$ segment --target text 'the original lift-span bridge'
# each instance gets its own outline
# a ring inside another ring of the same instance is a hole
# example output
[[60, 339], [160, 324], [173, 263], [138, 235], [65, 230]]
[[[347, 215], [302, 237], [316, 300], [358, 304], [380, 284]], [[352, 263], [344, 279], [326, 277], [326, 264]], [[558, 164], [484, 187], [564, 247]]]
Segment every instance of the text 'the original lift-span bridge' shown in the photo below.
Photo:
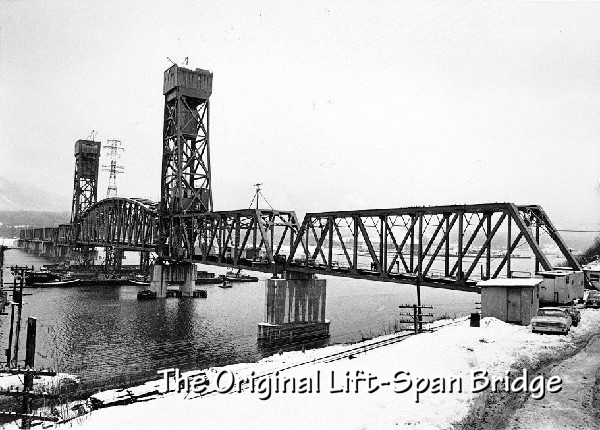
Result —
[[525, 251], [529, 257], [529, 273], [553, 269], [552, 264], [540, 244], [540, 238], [558, 248], [565, 264], [573, 270], [582, 270], [541, 206], [498, 203], [336, 211], [306, 214], [300, 223], [294, 211], [255, 208], [226, 211], [213, 211], [213, 203], [209, 135], [210, 100], [213, 74], [201, 69], [193, 70], [173, 65], [164, 74], [164, 112], [160, 203], [155, 203], [144, 199], [115, 197], [97, 201], [97, 186], [100, 150], [100, 143], [92, 140], [78, 140], [75, 145], [75, 172], [71, 223], [56, 227], [21, 230], [19, 245], [24, 248], [56, 257], [78, 256], [83, 262], [92, 248], [106, 248], [109, 263], [119, 266], [124, 251], [140, 252], [140, 265], [148, 267], [150, 252], [158, 255], [151, 266], [152, 288], [163, 298], [165, 281], [182, 281], [184, 296], [191, 293], [189, 286], [195, 276], [194, 263], [241, 268], [273, 273], [297, 281], [313, 279], [315, 274], [321, 274], [477, 292], [476, 282], [481, 279], [516, 276], [515, 261]]

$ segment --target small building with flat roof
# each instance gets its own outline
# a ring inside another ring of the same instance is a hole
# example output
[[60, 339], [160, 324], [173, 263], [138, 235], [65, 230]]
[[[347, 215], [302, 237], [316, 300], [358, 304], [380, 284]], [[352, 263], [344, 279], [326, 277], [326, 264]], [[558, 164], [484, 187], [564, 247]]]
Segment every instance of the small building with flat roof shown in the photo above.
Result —
[[483, 318], [488, 317], [494, 317], [502, 321], [525, 325], [529, 325], [532, 317], [536, 315], [539, 308], [539, 288], [544, 279], [536, 278], [497, 278], [478, 282], [477, 287], [481, 288], [481, 314]]
[[584, 271], [574, 271], [568, 268], [555, 268], [555, 270], [538, 272], [536, 276], [542, 278], [543, 282], [540, 287], [540, 303], [545, 306], [550, 305], [562, 305], [571, 303], [578, 299], [583, 298], [584, 290]]

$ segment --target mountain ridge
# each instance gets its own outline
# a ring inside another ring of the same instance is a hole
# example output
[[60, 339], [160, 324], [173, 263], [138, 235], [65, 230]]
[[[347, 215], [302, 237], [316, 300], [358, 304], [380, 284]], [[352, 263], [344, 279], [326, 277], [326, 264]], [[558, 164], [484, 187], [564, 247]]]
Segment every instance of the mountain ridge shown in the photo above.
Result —
[[11, 181], [0, 176], [0, 211], [36, 211], [59, 212], [65, 212], [70, 210], [70, 198], [64, 195], [42, 189], [40, 187], [20, 182]]

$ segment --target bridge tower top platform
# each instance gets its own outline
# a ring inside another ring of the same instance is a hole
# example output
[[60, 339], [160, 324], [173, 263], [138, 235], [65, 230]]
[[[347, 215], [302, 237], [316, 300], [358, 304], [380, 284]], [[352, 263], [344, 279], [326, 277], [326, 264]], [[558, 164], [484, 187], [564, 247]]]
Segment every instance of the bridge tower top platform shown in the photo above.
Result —
[[73, 196], [72, 203], [71, 222], [75, 222], [85, 210], [97, 202], [97, 194], [98, 178], [101, 143], [93, 140], [77, 140], [74, 145], [75, 165]]
[[212, 92], [212, 81], [213, 75], [210, 71], [197, 68], [194, 71], [174, 65], [164, 72], [164, 76], [163, 95], [174, 95], [177, 89], [183, 95], [199, 99], [206, 100], [209, 98]]

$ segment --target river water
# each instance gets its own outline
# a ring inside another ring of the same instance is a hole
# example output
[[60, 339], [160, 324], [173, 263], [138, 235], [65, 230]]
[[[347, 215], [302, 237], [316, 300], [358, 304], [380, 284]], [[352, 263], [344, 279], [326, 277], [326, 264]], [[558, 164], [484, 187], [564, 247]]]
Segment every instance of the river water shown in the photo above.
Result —
[[[208, 299], [173, 299], [138, 301], [136, 295], [141, 286], [28, 289], [29, 296], [24, 297], [23, 327], [28, 316], [36, 317], [38, 326], [36, 366], [47, 366], [78, 375], [90, 384], [100, 386], [112, 378], [125, 375], [132, 380], [156, 379], [156, 370], [174, 367], [184, 370], [237, 363], [255, 361], [273, 352], [262, 349], [257, 342], [257, 323], [264, 321], [265, 303], [264, 280], [270, 275], [260, 273], [260, 282], [235, 284], [230, 290], [208, 285], [201, 288], [208, 290]], [[416, 302], [416, 286], [332, 277], [322, 277], [327, 279], [326, 317], [331, 321], [329, 344], [355, 341], [389, 332], [399, 317], [399, 304]], [[466, 315], [476, 310], [478, 294], [422, 287], [422, 303], [434, 306], [433, 314]], [[12, 265], [32, 265], [37, 269], [46, 261], [14, 248], [5, 252], [5, 283], [13, 282], [8, 268]], [[0, 351], [7, 347], [10, 316], [4, 316], [0, 328]], [[24, 359], [25, 334], [23, 329], [19, 358]], [[224, 268], [198, 266], [202, 269], [224, 274]]]

